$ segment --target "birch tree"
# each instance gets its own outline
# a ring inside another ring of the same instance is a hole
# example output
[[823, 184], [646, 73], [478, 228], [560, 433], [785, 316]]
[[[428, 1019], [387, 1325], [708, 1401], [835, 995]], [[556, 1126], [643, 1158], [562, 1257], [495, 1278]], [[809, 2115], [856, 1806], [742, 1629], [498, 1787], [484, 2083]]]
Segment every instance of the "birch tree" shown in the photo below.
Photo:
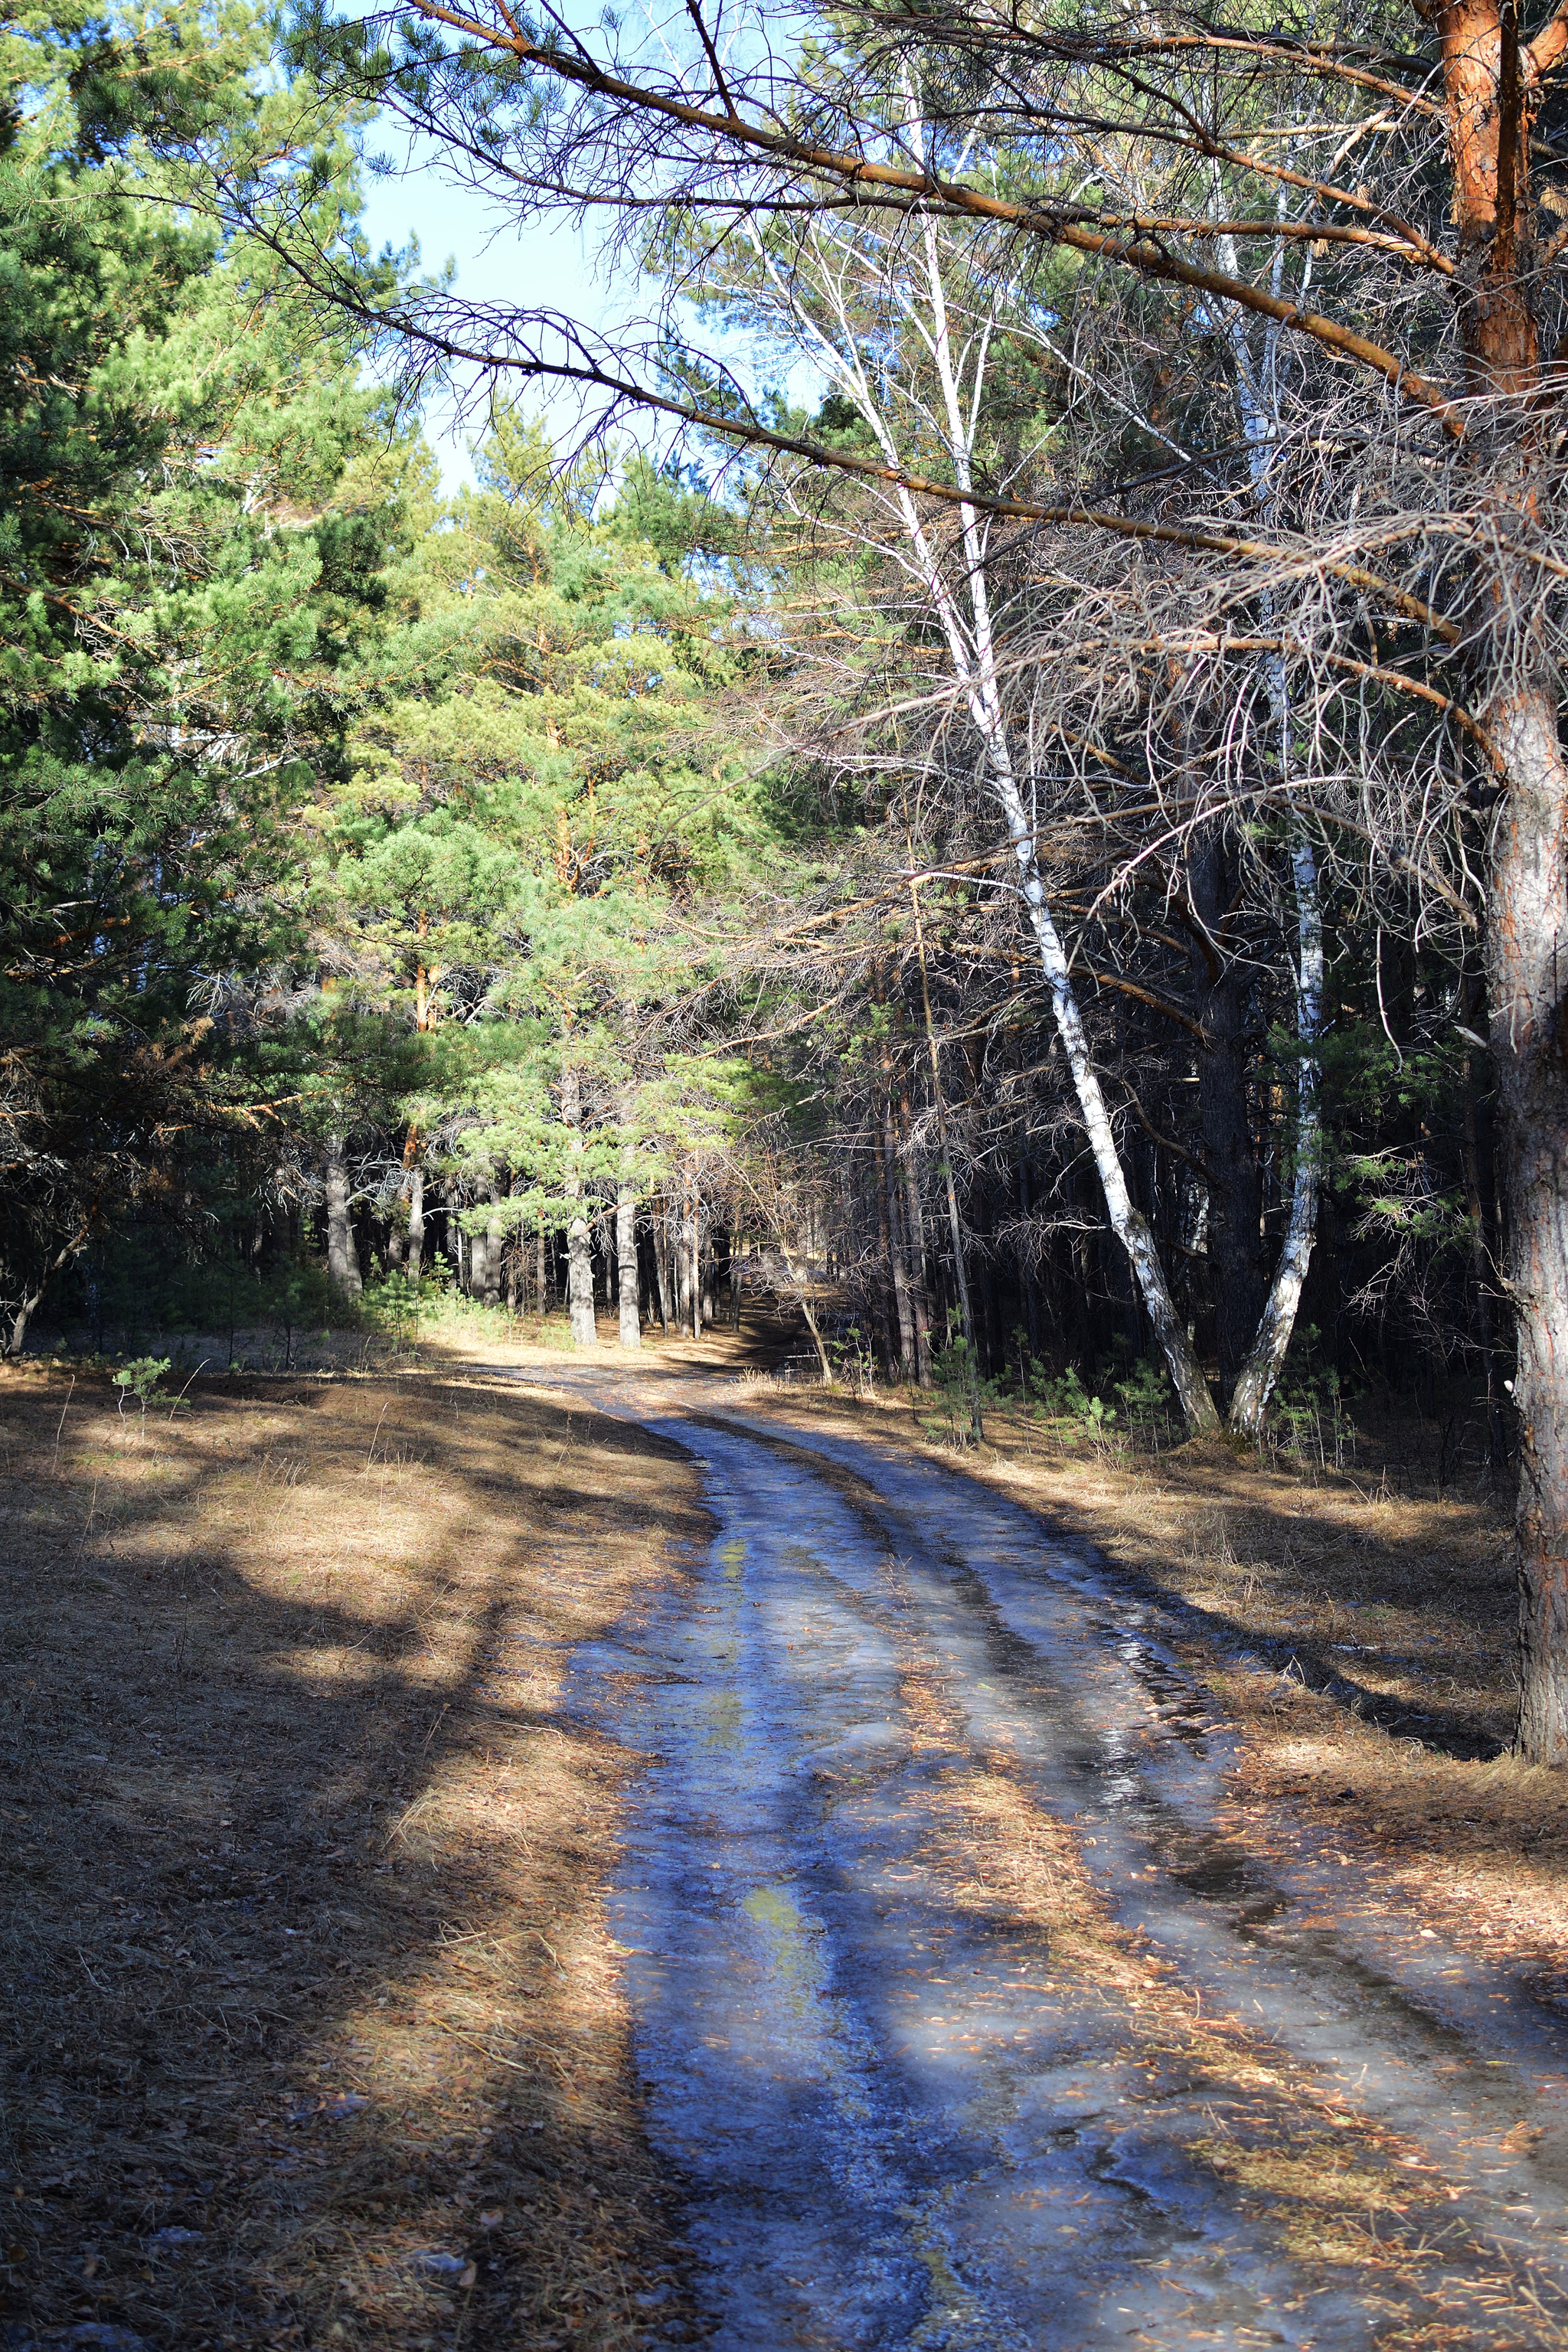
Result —
[[[931, 18], [869, 6], [817, 18], [782, 58], [761, 15], [713, 19], [693, 0], [684, 56], [629, 30], [595, 43], [546, 16], [536, 30], [484, 0], [412, 0], [390, 47], [353, 27], [318, 37], [320, 50], [518, 205], [679, 206], [692, 223], [733, 212], [738, 189], [763, 217], [872, 214], [910, 236], [963, 224], [1010, 269], [1053, 256], [1177, 378], [1218, 305], [1279, 327], [1286, 413], [1275, 520], [1258, 513], [1238, 455], [1194, 397], [1173, 458], [1165, 431], [1038, 492], [914, 470], [789, 429], [737, 391], [716, 400], [638, 348], [520, 310], [479, 315], [437, 291], [396, 322], [415, 363], [553, 376], [610, 416], [631, 405], [946, 507], [1031, 526], [1037, 565], [1084, 591], [1121, 568], [1113, 625], [1094, 632], [1105, 721], [1084, 761], [1114, 751], [1111, 685], [1131, 683], [1146, 739], [1170, 674], [1279, 656], [1292, 679], [1304, 757], [1287, 781], [1221, 758], [1188, 825], [1223, 805], [1312, 804], [1324, 856], [1365, 848], [1364, 887], [1418, 886], [1424, 937], [1484, 938], [1490, 1056], [1500, 1100], [1521, 1446], [1521, 1753], [1568, 1761], [1568, 1234], [1561, 1139], [1568, 1123], [1568, 1067], [1559, 1048], [1568, 956], [1568, 774], [1559, 725], [1563, 584], [1558, 352], [1568, 190], [1547, 122], [1568, 52], [1568, 9], [1485, 0], [1347, 8], [1305, 25], [1214, 25], [1199, 16], [1083, 13], [1069, 0], [1022, 16], [983, 0]], [[891, 130], [886, 97], [909, 83], [939, 95], [923, 149]], [[1129, 208], [1111, 166], [1136, 150], [1159, 206]], [[323, 266], [310, 275], [323, 300], [359, 302], [351, 273]]]

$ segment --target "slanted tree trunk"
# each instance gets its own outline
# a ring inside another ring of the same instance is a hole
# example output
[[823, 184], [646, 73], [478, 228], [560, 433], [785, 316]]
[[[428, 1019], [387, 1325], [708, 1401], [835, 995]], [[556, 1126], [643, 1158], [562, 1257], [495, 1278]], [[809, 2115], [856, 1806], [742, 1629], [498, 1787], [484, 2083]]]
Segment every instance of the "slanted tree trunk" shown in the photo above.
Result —
[[363, 1294], [363, 1285], [349, 1215], [350, 1185], [345, 1140], [340, 1133], [327, 1138], [325, 1183], [328, 1273], [330, 1280], [348, 1299], [358, 1300]]
[[0, 1328], [0, 1357], [16, 1358], [23, 1353], [29, 1324], [54, 1275], [88, 1245], [89, 1234], [85, 1226], [72, 1234], [47, 1264], [33, 1288], [27, 1290], [26, 1276], [16, 1285], [13, 1292], [19, 1290], [15, 1305], [6, 1305], [2, 1310], [5, 1324]]
[[1237, 1379], [1230, 1407], [1230, 1426], [1240, 1434], [1256, 1440], [1262, 1433], [1266, 1408], [1288, 1351], [1316, 1237], [1321, 1150], [1321, 1120], [1319, 1102], [1321, 1070], [1315, 1049], [1321, 1034], [1324, 970], [1321, 920], [1315, 857], [1310, 843], [1298, 839], [1291, 851], [1298, 917], [1297, 1031], [1299, 1045], [1295, 1155], [1290, 1211], [1279, 1256], [1251, 1348]]
[[[1298, 828], [1289, 849], [1299, 930], [1296, 971], [1298, 1060], [1296, 1134], [1291, 1203], [1281, 1248], [1245, 1360], [1237, 1373], [1230, 1402], [1229, 1424], [1234, 1433], [1255, 1441], [1261, 1436], [1267, 1407], [1288, 1351], [1316, 1236], [1321, 1149], [1319, 1042], [1322, 1023], [1323, 950], [1317, 861], [1310, 845]], [[1277, 456], [1281, 437], [1277, 371], [1283, 323], [1276, 318], [1265, 329], [1261, 361], [1255, 360], [1245, 314], [1233, 303], [1224, 303], [1216, 313], [1233, 361], [1238, 414], [1258, 514], [1273, 527], [1278, 516]], [[1288, 793], [1293, 772], [1292, 716], [1285, 660], [1278, 651], [1262, 658], [1279, 781]], [[1226, 230], [1216, 239], [1216, 253], [1226, 274], [1239, 279], [1240, 263], [1236, 238]], [[1265, 589], [1259, 602], [1264, 625], [1272, 631], [1276, 616], [1272, 590]]]
[[635, 1189], [629, 1181], [623, 1181], [618, 1189], [616, 1207], [616, 1236], [620, 1346], [626, 1349], [640, 1349], [640, 1327], [637, 1236], [637, 1205]]

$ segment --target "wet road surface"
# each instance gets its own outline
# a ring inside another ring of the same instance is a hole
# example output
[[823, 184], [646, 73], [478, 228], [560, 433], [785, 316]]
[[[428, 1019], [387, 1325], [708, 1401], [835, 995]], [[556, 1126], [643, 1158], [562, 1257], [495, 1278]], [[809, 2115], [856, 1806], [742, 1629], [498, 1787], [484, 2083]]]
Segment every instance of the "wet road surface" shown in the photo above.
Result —
[[717, 1532], [693, 1579], [575, 1656], [569, 1704], [645, 1758], [612, 1904], [653, 2136], [683, 2181], [699, 2293], [721, 2352], [807, 2347], [998, 2352], [1090, 2344], [1333, 2347], [1568, 2344], [1568, 2038], [1508, 1976], [1456, 1951], [1328, 1863], [1261, 1861], [1239, 1832], [1225, 1783], [1236, 1747], [1162, 1643], [1156, 1611], [979, 1483], [896, 1453], [738, 1409], [713, 1386], [685, 1412], [605, 1378], [560, 1381], [674, 1438], [698, 1459]]

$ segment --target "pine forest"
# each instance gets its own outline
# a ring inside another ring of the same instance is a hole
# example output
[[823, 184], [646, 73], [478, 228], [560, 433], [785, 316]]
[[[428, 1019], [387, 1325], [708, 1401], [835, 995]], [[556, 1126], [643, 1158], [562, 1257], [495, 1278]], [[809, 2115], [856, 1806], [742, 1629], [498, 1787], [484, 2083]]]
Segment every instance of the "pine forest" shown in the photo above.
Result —
[[[105, 1668], [81, 1591], [105, 1595], [106, 1636], [226, 1748], [223, 1643], [279, 1661], [341, 1644], [331, 1709], [363, 1775], [330, 1844], [446, 1886], [440, 1807], [471, 1765], [468, 1839], [507, 1811], [458, 1693], [495, 1679], [506, 1559], [552, 1657], [625, 1641], [710, 1542], [874, 1543], [844, 1668], [807, 1595], [782, 1652], [871, 1711], [804, 1756], [956, 1740], [957, 1690], [1029, 1646], [1133, 1763], [1148, 1715], [1228, 1794], [1202, 1833], [1173, 1764], [1139, 1816], [1157, 1862], [1199, 1885], [1214, 1840], [1299, 1801], [1317, 1824], [1292, 1851], [1434, 1906], [1436, 1935], [1502, 1917], [1519, 1869], [1540, 2003], [1568, 1999], [1568, 0], [711, 0], [596, 15], [507, 0], [15, 0], [0, 25], [0, 1389], [19, 1479], [17, 1656], [79, 1639], [77, 1699], [17, 1682], [18, 1825]], [[980, 2286], [979, 2224], [845, 2105], [822, 2177], [788, 2125], [713, 2092], [710, 2156], [668, 2124], [670, 2084], [708, 2080], [694, 2011], [614, 1989], [604, 1952], [682, 1948], [621, 1758], [664, 1758], [694, 1821], [752, 1820], [758, 1787], [652, 1698], [583, 1696], [598, 1667], [561, 1665], [554, 1795], [521, 1920], [551, 2049], [596, 2049], [527, 2289], [430, 2207], [379, 2305], [321, 2215], [254, 2224], [153, 2199], [195, 2299], [113, 2303], [74, 2256], [17, 2345], [1220, 2344], [1264, 2340], [1271, 2313], [1317, 2314], [1272, 2341], [1555, 2344], [1568, 2326], [1567, 2213], [1500, 2254], [1494, 2217], [1461, 2205], [1445, 2272], [1411, 2202], [1363, 2185], [1432, 2140], [1415, 2095], [1362, 2105], [1311, 2247], [1281, 2219], [1318, 2058], [1291, 2036], [1296, 1963], [1253, 2005], [1217, 1976], [1213, 2007], [1283, 2037], [1270, 2122], [1206, 2008], [1160, 2047], [1238, 2103], [1223, 2155], [1172, 2109], [1160, 2128], [1307, 2298], [1226, 2237], [1228, 2284], [1099, 2302], [1089, 2253], [1054, 2304], [1013, 2225]], [[930, 1782], [943, 1918], [1006, 1885], [1009, 1934], [1132, 2002], [1142, 1963], [1110, 1903], [1116, 1839], [1070, 1863], [1037, 1805], [1027, 1730], [995, 1699], [984, 1774]], [[1051, 1538], [1131, 1580], [1081, 1655], [1018, 1563]], [[736, 2221], [752, 2303], [714, 2286], [737, 2183], [777, 2129], [781, 2195], [817, 2252]], [[861, 1949], [823, 1894], [752, 1856], [770, 1953]], [[448, 2053], [521, 2074], [500, 1958]], [[1061, 1819], [1093, 1816], [1088, 1729], [1053, 1750]], [[633, 1887], [574, 1943], [539, 1887]], [[932, 1645], [891, 1702], [863, 1697], [917, 1617]], [[483, 224], [485, 283], [447, 255], [437, 202]], [[683, 1619], [657, 1656], [681, 1687], [718, 1670]], [[962, 1572], [992, 1610], [984, 1667], [943, 1583]], [[836, 1814], [822, 1852], [843, 1889], [869, 1817]], [[294, 2066], [303, 2027], [254, 2026], [253, 2063]], [[476, 1937], [502, 1880], [442, 1921]], [[582, 300], [563, 307], [563, 238], [584, 257]], [[118, 1963], [84, 1943], [73, 2000]], [[1334, 2044], [1366, 2081], [1373, 2022]]]

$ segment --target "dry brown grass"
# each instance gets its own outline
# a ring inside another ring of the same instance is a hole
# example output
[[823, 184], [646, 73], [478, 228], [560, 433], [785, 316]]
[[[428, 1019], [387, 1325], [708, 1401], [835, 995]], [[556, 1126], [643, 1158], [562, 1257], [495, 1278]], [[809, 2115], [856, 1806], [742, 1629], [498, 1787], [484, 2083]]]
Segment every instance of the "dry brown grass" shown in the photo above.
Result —
[[623, 2346], [682, 2315], [681, 2285], [669, 2271], [670, 2192], [642, 2137], [602, 1901], [626, 1759], [561, 1709], [569, 1645], [605, 1626], [707, 1532], [688, 1466], [658, 1441], [583, 1411], [445, 1376], [194, 1387], [184, 1412], [121, 1412], [104, 1383], [16, 1372], [0, 1377], [4, 1560], [5, 1912], [0, 1965], [10, 2020], [0, 2084], [7, 2307], [47, 2338], [89, 2323], [163, 2345]]
[[[847, 1435], [875, 1435], [962, 1467], [1039, 1512], [1056, 1527], [1193, 1612], [1176, 1643], [1245, 1736], [1235, 1814], [1255, 1845], [1300, 1846], [1374, 1878], [1463, 1948], [1518, 1966], [1543, 2000], [1568, 2006], [1568, 1776], [1521, 1766], [1503, 1748], [1512, 1722], [1514, 1616], [1508, 1513], [1502, 1500], [1438, 1494], [1387, 1474], [1390, 1454], [1414, 1454], [1399, 1437], [1363, 1444], [1362, 1466], [1344, 1471], [1193, 1445], [1163, 1452], [1126, 1443], [1062, 1444], [997, 1412], [986, 1415], [987, 1444], [955, 1454], [923, 1433], [912, 1398], [886, 1391], [861, 1400], [816, 1389], [773, 1391], [764, 1378], [750, 1387], [757, 1402]], [[1238, 1647], [1262, 1660], [1263, 1672], [1236, 1665]]]
[[[1118, 2096], [1135, 2132], [1142, 2109], [1225, 2188], [1227, 2203], [1292, 2263], [1293, 2312], [1310, 2311], [1315, 2297], [1351, 2295], [1376, 2322], [1378, 2345], [1392, 2352], [1485, 2344], [1500, 2352], [1551, 2352], [1568, 2344], [1568, 2299], [1520, 2247], [1480, 2233], [1454, 2211], [1458, 2193], [1417, 2143], [1356, 2111], [1315, 2069], [1294, 2059], [1241, 2013], [1214, 2013], [1141, 1935], [1113, 1918], [1087, 1870], [1077, 1836], [1001, 1759], [979, 1758], [923, 1775], [909, 1799], [924, 1832], [917, 1855], [953, 1912], [980, 1923], [987, 1936], [1024, 1931], [1045, 1951], [1039, 1990], [1071, 2001], [1100, 2053], [1096, 2101]], [[964, 1734], [936, 1678], [906, 1669], [901, 1684], [919, 1748], [951, 1756]], [[1213, 2342], [1212, 2314], [1173, 2301], [1159, 2342]], [[1186, 2265], [1154, 2260], [1153, 2273]]]

